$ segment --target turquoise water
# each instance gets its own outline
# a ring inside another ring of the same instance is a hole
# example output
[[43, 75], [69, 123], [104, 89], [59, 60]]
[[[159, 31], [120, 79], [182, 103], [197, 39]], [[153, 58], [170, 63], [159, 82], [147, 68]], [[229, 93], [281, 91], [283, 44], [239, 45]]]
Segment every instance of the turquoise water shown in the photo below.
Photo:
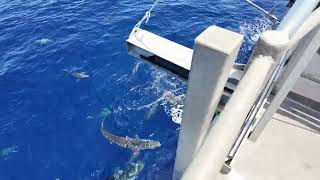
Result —
[[[186, 83], [155, 68], [151, 65], [128, 55], [125, 41], [133, 26], [143, 15], [153, 1], [149, 0], [136, 1], [128, 0], [101, 1], [71, 0], [1, 0], [0, 5], [0, 174], [0, 180], [18, 180], [22, 179], [45, 180], [61, 180], [130, 179], [170, 179], [173, 168], [183, 105], [170, 102], [164, 96], [171, 91], [177, 97], [183, 99], [186, 91]], [[253, 46], [259, 35], [262, 31], [270, 28], [271, 23], [252, 7], [241, 0], [213, 0], [209, 1], [183, 0], [162, 0], [153, 13], [149, 23], [143, 26], [143, 28], [191, 48], [195, 37], [210, 25], [217, 25], [245, 35], [245, 40], [237, 61], [243, 63], [247, 61]], [[133, 162], [128, 162], [133, 152], [129, 150], [108, 142], [100, 133], [100, 123], [106, 116], [105, 129], [119, 136], [136, 137], [160, 141], [162, 147], [152, 150], [143, 150]], [[270, 0], [254, 1], [266, 9], [271, 9], [276, 2]], [[281, 17], [287, 1], [281, 0], [275, 14]]]

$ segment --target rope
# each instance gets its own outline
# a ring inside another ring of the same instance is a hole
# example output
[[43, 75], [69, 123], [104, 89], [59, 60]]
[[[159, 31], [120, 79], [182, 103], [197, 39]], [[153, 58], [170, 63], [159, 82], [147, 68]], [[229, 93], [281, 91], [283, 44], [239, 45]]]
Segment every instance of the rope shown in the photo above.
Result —
[[141, 28], [140, 27], [145, 20], [145, 23], [149, 23], [148, 22], [151, 16], [151, 13], [160, 0], [155, 0], [151, 7], [150, 8], [145, 14], [142, 18], [134, 27], [132, 31], [130, 36], [134, 33], [135, 33], [137, 28]]
[[[270, 19], [273, 23], [277, 23], [281, 21], [275, 16], [269, 12], [265, 10], [256, 4], [254, 3], [250, 0], [244, 0], [253, 6], [257, 9], [264, 13], [268, 19]], [[273, 10], [277, 4], [272, 8]]]

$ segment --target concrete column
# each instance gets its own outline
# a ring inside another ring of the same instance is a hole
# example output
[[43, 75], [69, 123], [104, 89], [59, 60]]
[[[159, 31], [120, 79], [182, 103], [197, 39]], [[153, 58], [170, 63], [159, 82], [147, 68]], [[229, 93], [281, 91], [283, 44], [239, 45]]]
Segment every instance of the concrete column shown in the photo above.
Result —
[[233, 94], [223, 110], [220, 114], [217, 121], [209, 131], [207, 136], [203, 144], [190, 165], [182, 176], [182, 180], [215, 180], [219, 174], [221, 169], [224, 164], [225, 159], [233, 144], [249, 112], [261, 90], [264, 86], [266, 77], [272, 70], [274, 62], [270, 56], [261, 56], [253, 60]]
[[279, 31], [283, 31], [288, 33], [290, 38], [295, 34], [300, 27], [310, 15], [315, 8], [319, 2], [319, 0], [296, 0], [296, 1], [293, 6], [288, 12], [282, 20], [280, 24], [277, 29]]
[[254, 129], [249, 138], [249, 139], [255, 142], [262, 132], [273, 115], [277, 110], [282, 102], [284, 100], [288, 93], [293, 87], [295, 83], [311, 60], [316, 53], [320, 45], [320, 25], [319, 25], [304, 37], [298, 45], [294, 53], [291, 58], [287, 68], [282, 76], [278, 85], [279, 88], [275, 96]]
[[229, 74], [232, 67], [236, 59], [240, 47], [243, 40], [243, 36], [225, 29], [220, 28], [216, 26], [210, 26], [196, 38], [193, 53], [191, 69], [189, 75], [189, 79], [187, 95], [183, 115], [179, 138], [174, 171], [174, 179], [179, 179], [186, 168], [192, 160], [194, 155], [201, 145], [209, 127], [217, 107]]

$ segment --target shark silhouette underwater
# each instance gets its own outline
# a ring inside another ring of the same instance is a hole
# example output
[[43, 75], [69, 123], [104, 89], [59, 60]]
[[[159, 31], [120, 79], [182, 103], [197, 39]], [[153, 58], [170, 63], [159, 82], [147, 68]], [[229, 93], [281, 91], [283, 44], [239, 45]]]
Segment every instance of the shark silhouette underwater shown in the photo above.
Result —
[[107, 180], [133, 180], [137, 179], [139, 175], [143, 169], [144, 168], [144, 164], [140, 161], [136, 162], [130, 162], [126, 168], [124, 169], [116, 168], [116, 169], [112, 176], [108, 177], [107, 176]]
[[115, 135], [105, 130], [104, 125], [104, 119], [101, 124], [101, 128], [100, 129], [102, 134], [111, 144], [115, 144], [121, 147], [129, 149], [133, 152], [133, 154], [130, 161], [136, 158], [139, 154], [141, 150], [154, 149], [155, 149], [161, 146], [160, 142], [158, 141], [146, 139], [139, 139], [138, 137], [134, 138], [131, 138], [127, 136], [123, 137]]

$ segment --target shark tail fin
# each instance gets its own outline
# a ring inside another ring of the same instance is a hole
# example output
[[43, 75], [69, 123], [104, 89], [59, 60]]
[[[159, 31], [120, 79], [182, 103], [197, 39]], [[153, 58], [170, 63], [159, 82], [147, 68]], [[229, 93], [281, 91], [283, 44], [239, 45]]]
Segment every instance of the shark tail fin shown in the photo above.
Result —
[[133, 153], [129, 161], [130, 162], [131, 162], [137, 158], [139, 156], [140, 152], [140, 151], [133, 150]]

